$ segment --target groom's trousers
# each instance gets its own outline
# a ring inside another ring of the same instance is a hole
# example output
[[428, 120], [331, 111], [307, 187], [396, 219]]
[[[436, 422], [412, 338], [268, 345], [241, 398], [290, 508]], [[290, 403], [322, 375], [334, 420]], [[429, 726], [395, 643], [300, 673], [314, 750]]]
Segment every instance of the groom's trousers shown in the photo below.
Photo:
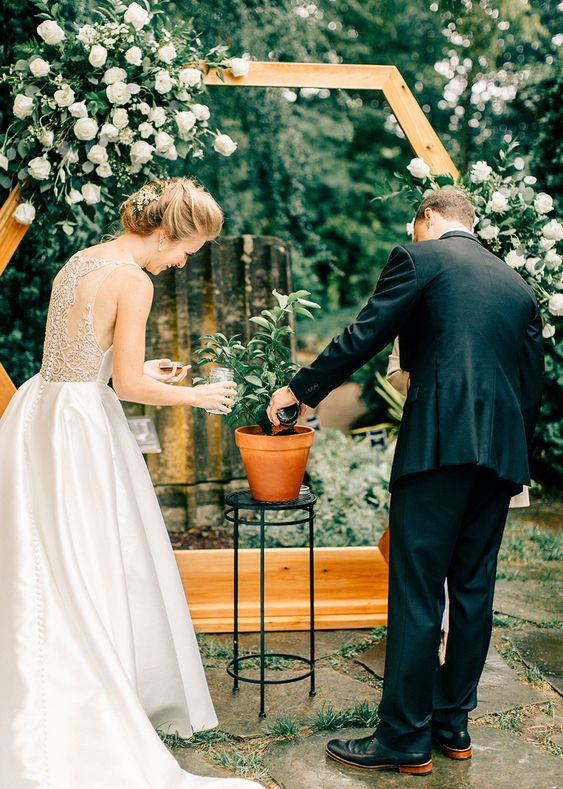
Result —
[[[514, 486], [488, 470], [472, 465], [459, 465], [407, 475], [396, 481], [391, 495], [388, 630], [383, 694], [379, 710], [380, 722], [376, 730], [376, 738], [387, 747], [404, 752], [429, 752], [431, 748], [430, 724], [456, 732], [467, 729], [468, 712], [475, 708], [477, 687], [487, 654], [492, 626], [492, 609], [497, 557]], [[437, 662], [444, 601], [444, 582], [447, 577], [450, 605], [450, 624], [445, 665], [438, 669]]]

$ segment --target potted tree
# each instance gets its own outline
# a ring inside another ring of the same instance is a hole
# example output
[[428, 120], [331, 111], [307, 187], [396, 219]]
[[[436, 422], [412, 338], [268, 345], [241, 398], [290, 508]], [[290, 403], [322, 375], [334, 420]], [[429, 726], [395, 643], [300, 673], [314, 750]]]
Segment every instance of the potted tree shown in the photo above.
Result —
[[[314, 319], [311, 309], [318, 309], [319, 305], [307, 299], [310, 293], [302, 290], [286, 295], [273, 290], [276, 305], [249, 319], [259, 328], [246, 345], [239, 334], [228, 338], [221, 333], [200, 337], [204, 345], [196, 353], [198, 366], [212, 363], [230, 370], [238, 386], [236, 402], [231, 413], [226, 416], [227, 423], [235, 429], [235, 440], [240, 451], [252, 496], [259, 501], [280, 502], [298, 498], [314, 436], [313, 428], [298, 425], [286, 427], [280, 430], [273, 429], [266, 415], [267, 406], [274, 391], [288, 383], [300, 366], [291, 360], [290, 335], [295, 332], [290, 324], [291, 316], [301, 315]], [[194, 384], [208, 379], [198, 378]]]

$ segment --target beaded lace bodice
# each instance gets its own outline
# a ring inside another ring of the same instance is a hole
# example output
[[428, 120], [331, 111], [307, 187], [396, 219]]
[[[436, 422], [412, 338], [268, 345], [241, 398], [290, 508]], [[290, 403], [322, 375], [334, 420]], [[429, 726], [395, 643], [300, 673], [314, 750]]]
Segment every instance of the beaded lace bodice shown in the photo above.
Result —
[[90, 257], [77, 253], [65, 264], [58, 280], [53, 286], [47, 319], [41, 374], [46, 381], [59, 382], [88, 382], [97, 380], [106, 351], [100, 347], [94, 329], [94, 311], [96, 295], [102, 283], [118, 267], [124, 265], [136, 265], [133, 261], [121, 260], [112, 260]]

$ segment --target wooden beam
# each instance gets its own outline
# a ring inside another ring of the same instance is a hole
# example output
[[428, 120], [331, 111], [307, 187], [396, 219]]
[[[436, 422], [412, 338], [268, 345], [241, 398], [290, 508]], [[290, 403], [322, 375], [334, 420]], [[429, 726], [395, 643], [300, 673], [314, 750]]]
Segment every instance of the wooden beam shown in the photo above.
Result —
[[29, 227], [16, 221], [12, 215], [21, 199], [19, 187], [17, 185], [12, 191], [8, 198], [0, 208], [0, 277]]
[[458, 171], [422, 109], [410, 90], [396, 67], [391, 67], [391, 71], [382, 89], [385, 97], [407, 139], [416, 155], [423, 158], [434, 174], [450, 174], [457, 178]]
[[[388, 80], [394, 66], [339, 64], [269, 62], [258, 62], [252, 61], [249, 65], [249, 73], [244, 77], [235, 77], [228, 71], [223, 72], [224, 81], [220, 80], [213, 68], [204, 78], [204, 82], [208, 85], [238, 87], [291, 87], [332, 88], [372, 90], [381, 90]], [[199, 66], [205, 71], [206, 64], [202, 61]]]
[[15, 392], [16, 388], [2, 364], [0, 364], [0, 417], [2, 416], [11, 398]]
[[[374, 547], [355, 548], [319, 548], [315, 550], [315, 620], [317, 629], [366, 628], [387, 623], [387, 566], [378, 548]], [[233, 550], [195, 550], [175, 552], [176, 558], [195, 628], [201, 632], [231, 632], [233, 627]], [[265, 560], [265, 619], [268, 630], [300, 630], [309, 628], [309, 613], [308, 548], [292, 549], [267, 549]], [[239, 552], [239, 620], [241, 633], [259, 630], [259, 550], [245, 549]]]

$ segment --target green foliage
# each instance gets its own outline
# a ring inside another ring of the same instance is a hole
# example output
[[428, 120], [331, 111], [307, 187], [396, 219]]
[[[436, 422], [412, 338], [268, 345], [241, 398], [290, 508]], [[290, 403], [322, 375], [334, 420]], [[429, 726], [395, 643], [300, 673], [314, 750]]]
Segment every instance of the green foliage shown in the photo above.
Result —
[[267, 780], [269, 776], [260, 754], [256, 753], [246, 753], [230, 749], [223, 749], [213, 753], [214, 762], [244, 778], [253, 779], [260, 781]]
[[305, 298], [310, 295], [309, 291], [302, 290], [286, 295], [273, 290], [276, 304], [270, 309], [262, 310], [260, 314], [249, 319], [259, 329], [245, 346], [238, 335], [228, 338], [222, 333], [200, 337], [205, 346], [196, 351], [199, 366], [212, 363], [232, 370], [234, 379], [238, 385], [236, 401], [231, 413], [225, 417], [228, 424], [233, 427], [252, 425], [260, 421], [273, 393], [288, 382], [298, 369], [298, 365], [291, 360], [291, 349], [287, 339], [295, 332], [289, 322], [296, 314], [314, 319], [310, 309], [319, 309], [319, 305]]
[[267, 732], [269, 736], [284, 739], [293, 739], [299, 734], [299, 724], [292, 715], [287, 714], [280, 716], [272, 723]]

